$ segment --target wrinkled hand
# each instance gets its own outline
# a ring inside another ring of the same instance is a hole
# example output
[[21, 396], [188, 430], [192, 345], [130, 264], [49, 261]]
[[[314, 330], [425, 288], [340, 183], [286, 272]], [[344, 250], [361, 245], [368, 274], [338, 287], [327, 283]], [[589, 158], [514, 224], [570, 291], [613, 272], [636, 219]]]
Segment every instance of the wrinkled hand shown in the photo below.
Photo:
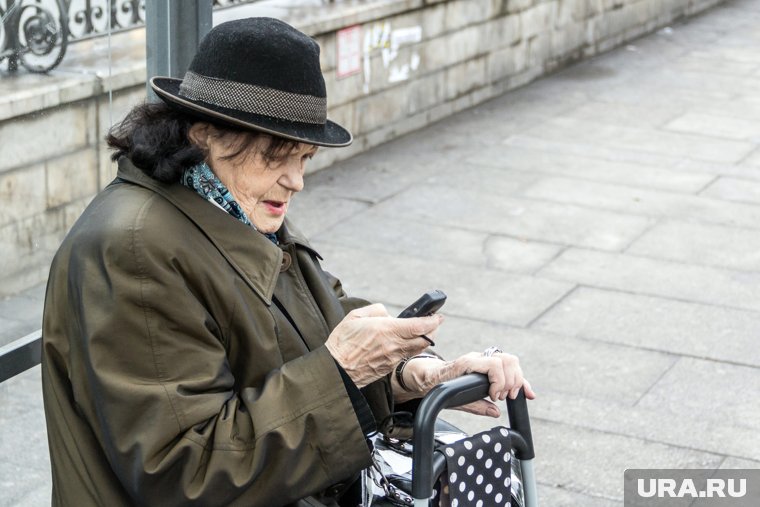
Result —
[[505, 353], [497, 353], [489, 357], [473, 352], [459, 357], [452, 362], [429, 358], [416, 358], [409, 361], [403, 371], [404, 384], [412, 391], [404, 391], [393, 379], [394, 396], [399, 403], [423, 396], [431, 389], [441, 383], [471, 373], [481, 373], [486, 374], [490, 382], [489, 394], [490, 400], [481, 400], [456, 408], [473, 414], [495, 417], [500, 416], [500, 411], [494, 402], [498, 400], [502, 401], [508, 397], [515, 399], [520, 389], [524, 388], [526, 397], [534, 400], [535, 394], [529, 383], [524, 377], [517, 356]]
[[391, 317], [382, 304], [373, 304], [350, 312], [335, 328], [325, 344], [332, 356], [344, 369], [355, 384], [361, 388], [388, 374], [402, 358], [414, 356], [422, 351], [430, 345], [421, 335], [434, 335], [443, 319], [439, 314], [426, 317], [400, 319]]

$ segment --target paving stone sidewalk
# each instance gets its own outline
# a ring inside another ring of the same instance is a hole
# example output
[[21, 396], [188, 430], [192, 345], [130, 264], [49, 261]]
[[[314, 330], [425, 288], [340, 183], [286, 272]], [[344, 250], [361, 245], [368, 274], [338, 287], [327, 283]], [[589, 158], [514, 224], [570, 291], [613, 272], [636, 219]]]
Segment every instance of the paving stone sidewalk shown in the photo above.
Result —
[[[307, 178], [306, 190], [294, 203], [292, 214], [325, 259], [324, 266], [341, 277], [349, 291], [398, 309], [429, 288], [441, 288], [450, 295], [438, 348], [448, 357], [498, 343], [519, 356], [540, 398], [531, 404], [541, 502], [545, 506], [622, 506], [623, 471], [627, 468], [760, 468], [760, 171], [760, 4], [755, 0], [731, 0], [711, 12], [575, 66]], [[49, 469], [39, 383], [39, 367], [0, 386], [0, 506], [49, 506]], [[0, 303], [0, 340], [10, 340], [38, 327], [44, 286]], [[447, 418], [473, 432], [492, 423], [453, 412]]]

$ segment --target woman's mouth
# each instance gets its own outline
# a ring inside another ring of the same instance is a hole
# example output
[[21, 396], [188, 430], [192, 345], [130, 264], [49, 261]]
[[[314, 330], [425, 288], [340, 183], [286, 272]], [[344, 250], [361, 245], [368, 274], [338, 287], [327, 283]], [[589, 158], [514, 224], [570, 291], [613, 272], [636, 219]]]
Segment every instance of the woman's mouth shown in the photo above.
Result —
[[267, 200], [262, 202], [269, 213], [277, 216], [284, 215], [287, 209], [286, 202], [270, 200]]

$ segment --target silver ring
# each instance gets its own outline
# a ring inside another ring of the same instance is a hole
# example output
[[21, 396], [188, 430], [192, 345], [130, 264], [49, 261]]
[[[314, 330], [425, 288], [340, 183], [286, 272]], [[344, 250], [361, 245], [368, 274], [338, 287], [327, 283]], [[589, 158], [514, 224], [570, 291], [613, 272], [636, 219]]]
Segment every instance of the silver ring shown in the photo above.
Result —
[[488, 357], [490, 357], [497, 353], [501, 353], [504, 351], [499, 348], [495, 346], [490, 346], [492, 347], [488, 347], [483, 353], [483, 356]]

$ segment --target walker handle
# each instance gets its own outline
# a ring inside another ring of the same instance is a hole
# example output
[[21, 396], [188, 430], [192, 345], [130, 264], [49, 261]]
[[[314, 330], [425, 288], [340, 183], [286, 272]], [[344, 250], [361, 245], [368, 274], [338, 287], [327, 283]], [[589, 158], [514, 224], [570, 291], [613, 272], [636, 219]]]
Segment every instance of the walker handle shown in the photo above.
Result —
[[[485, 374], [473, 373], [445, 382], [433, 388], [423, 399], [416, 413], [414, 422], [412, 496], [416, 499], [430, 498], [433, 488], [433, 459], [435, 428], [435, 422], [442, 409], [459, 406], [485, 398], [488, 394], [490, 383]], [[535, 456], [525, 395], [522, 388], [515, 400], [507, 399], [507, 410], [509, 417], [513, 448], [518, 459], [529, 460]]]

